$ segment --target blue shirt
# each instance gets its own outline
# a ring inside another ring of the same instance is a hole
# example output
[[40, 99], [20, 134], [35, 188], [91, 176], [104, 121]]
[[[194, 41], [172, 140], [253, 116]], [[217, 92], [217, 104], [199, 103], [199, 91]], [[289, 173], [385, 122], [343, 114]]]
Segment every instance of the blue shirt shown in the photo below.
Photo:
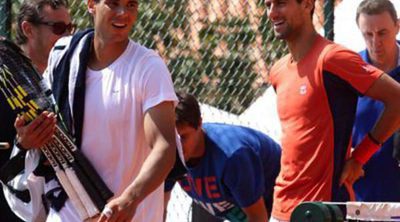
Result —
[[[358, 201], [386, 202], [400, 202], [400, 168], [396, 160], [392, 157], [393, 149], [393, 137], [392, 135], [364, 166], [365, 176], [361, 178], [353, 185], [356, 193], [356, 197]], [[369, 132], [370, 132], [384, 108], [384, 106], [382, 102], [374, 100], [368, 97], [360, 97], [358, 101], [357, 111], [353, 134], [353, 147], [360, 143], [364, 136]], [[398, 66], [388, 74], [398, 82], [400, 82], [400, 66]], [[365, 61], [371, 64], [367, 49], [359, 53]]]
[[[224, 124], [211, 123], [202, 125], [205, 133], [205, 154], [197, 165], [193, 167], [187, 168], [187, 172], [183, 179], [178, 180], [182, 188], [192, 199], [209, 212], [214, 215], [232, 221], [246, 221], [246, 216], [241, 208], [248, 207], [256, 202], [261, 197], [263, 197], [268, 210], [271, 210], [273, 188], [275, 184], [275, 180], [280, 170], [280, 159], [281, 151], [279, 145], [266, 135], [249, 128]], [[166, 190], [172, 190], [173, 183], [167, 181], [166, 186]]]

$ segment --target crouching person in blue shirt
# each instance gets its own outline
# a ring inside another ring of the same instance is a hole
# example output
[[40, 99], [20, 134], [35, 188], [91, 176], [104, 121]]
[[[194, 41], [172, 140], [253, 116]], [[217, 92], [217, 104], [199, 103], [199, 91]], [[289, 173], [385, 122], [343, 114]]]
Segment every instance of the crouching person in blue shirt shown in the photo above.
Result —
[[189, 94], [178, 93], [179, 103], [176, 109], [176, 124], [183, 148], [183, 157], [178, 159], [165, 184], [166, 203], [168, 203], [170, 193], [176, 181], [178, 181], [183, 190], [197, 203], [213, 215], [231, 221], [247, 221], [252, 222], [259, 221], [266, 222], [272, 207], [273, 189], [275, 181], [280, 169], [280, 162], [281, 150], [278, 144], [265, 134], [246, 127], [215, 123], [202, 123], [199, 105], [195, 97]]

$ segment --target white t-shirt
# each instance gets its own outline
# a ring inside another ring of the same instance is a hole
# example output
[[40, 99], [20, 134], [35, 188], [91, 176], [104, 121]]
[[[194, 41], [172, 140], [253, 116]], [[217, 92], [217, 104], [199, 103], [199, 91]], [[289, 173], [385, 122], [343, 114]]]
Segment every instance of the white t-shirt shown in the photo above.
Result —
[[[169, 71], [161, 58], [154, 52], [130, 40], [126, 49], [121, 56], [108, 67], [98, 71], [88, 69], [86, 76], [85, 108], [81, 150], [91, 162], [110, 189], [114, 192], [115, 196], [119, 196], [123, 191], [137, 176], [144, 161], [151, 151], [145, 140], [143, 124], [145, 111], [164, 101], [177, 101]], [[161, 186], [139, 204], [133, 222], [157, 222], [162, 221], [163, 211], [163, 186]], [[65, 206], [58, 213], [52, 210], [46, 221], [71, 221], [75, 222], [80, 220], [71, 202], [67, 201]]]

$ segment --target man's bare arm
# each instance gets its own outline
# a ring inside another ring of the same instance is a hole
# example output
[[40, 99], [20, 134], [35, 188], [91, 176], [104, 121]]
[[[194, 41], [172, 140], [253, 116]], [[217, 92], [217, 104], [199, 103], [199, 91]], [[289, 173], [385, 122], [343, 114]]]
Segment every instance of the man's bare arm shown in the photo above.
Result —
[[[395, 131], [399, 129], [400, 125], [400, 85], [387, 74], [383, 74], [367, 91], [365, 94], [372, 98], [383, 102], [385, 107], [380, 117], [377, 121], [374, 127], [367, 136], [364, 142], [368, 140], [368, 139], [373, 141], [369, 144], [376, 143], [382, 143], [388, 139]], [[345, 164], [341, 177], [341, 185], [345, 182], [352, 184], [364, 174], [362, 167], [366, 160], [370, 158], [375, 148], [364, 147], [359, 145], [354, 153], [352, 153], [352, 157]], [[377, 149], [380, 146], [376, 145]]]
[[255, 203], [248, 207], [244, 208], [242, 208], [246, 215], [249, 222], [266, 222], [268, 219], [268, 215], [267, 210], [264, 203], [264, 199], [265, 198], [261, 197]]
[[[141, 201], [163, 183], [168, 174], [172, 168], [175, 160], [176, 145], [175, 122], [175, 112], [173, 102], [164, 102], [147, 111], [144, 118], [144, 128], [146, 140], [152, 150], [142, 166], [140, 172], [131, 185], [129, 185], [121, 195], [108, 203], [107, 205], [113, 212], [111, 221], [121, 221], [130, 220], [134, 215], [137, 207]], [[105, 215], [101, 215], [99, 221], [106, 221]]]
[[388, 139], [400, 126], [400, 84], [398, 83], [387, 74], [384, 74], [367, 90], [366, 95], [372, 98], [380, 101], [384, 103], [385, 108], [382, 114], [371, 131], [371, 135], [378, 141], [382, 143]]

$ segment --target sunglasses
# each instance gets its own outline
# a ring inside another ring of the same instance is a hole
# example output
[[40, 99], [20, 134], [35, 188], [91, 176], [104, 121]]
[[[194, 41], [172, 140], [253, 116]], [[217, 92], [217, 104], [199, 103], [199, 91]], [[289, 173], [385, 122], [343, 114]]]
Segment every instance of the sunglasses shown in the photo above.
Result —
[[58, 35], [62, 35], [66, 33], [66, 32], [69, 34], [73, 34], [75, 30], [76, 27], [75, 24], [72, 23], [66, 24], [63, 22], [52, 22], [40, 21], [36, 23], [39, 24], [48, 26], [50, 26], [53, 34]]

